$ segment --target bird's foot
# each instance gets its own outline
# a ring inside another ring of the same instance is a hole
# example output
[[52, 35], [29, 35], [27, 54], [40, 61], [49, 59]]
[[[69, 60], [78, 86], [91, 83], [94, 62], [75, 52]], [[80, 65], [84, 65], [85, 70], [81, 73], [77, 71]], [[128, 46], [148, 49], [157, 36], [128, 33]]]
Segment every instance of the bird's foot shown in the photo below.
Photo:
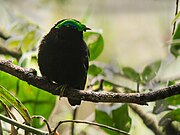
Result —
[[59, 99], [60, 101], [62, 96], [63, 97], [65, 89], [67, 89], [68, 86], [66, 85], [61, 85], [57, 87], [56, 90], [58, 90], [60, 92], [59, 95]]

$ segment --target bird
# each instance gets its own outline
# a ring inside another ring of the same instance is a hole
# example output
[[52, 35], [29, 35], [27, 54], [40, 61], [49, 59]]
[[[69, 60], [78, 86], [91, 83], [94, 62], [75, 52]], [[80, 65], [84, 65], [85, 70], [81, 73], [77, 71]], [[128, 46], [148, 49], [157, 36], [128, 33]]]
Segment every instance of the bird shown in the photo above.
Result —
[[[38, 54], [38, 63], [39, 69], [43, 77], [45, 77], [50, 81], [54, 82], [58, 84], [58, 86], [65, 86], [69, 88], [72, 88], [80, 90], [84, 90], [86, 82], [88, 69], [89, 65], [89, 58], [90, 56], [87, 44], [85, 42], [83, 39], [83, 32], [87, 32], [85, 31], [91, 29], [77, 20], [73, 19], [63, 19], [58, 22], [52, 27], [47, 35], [45, 35], [40, 44]], [[72, 106], [80, 105], [82, 100], [78, 99], [68, 98], [69, 104]]]

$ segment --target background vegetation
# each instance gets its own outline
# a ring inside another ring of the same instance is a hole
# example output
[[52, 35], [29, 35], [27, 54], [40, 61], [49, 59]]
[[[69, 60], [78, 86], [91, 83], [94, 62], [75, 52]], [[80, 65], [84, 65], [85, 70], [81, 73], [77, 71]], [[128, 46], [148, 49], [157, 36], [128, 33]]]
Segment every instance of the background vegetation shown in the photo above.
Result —
[[[0, 24], [0, 44], [1, 48], [7, 48], [12, 51], [14, 51], [16, 55], [5, 54], [1, 51], [0, 59], [12, 60], [14, 64], [24, 67], [36, 69], [38, 76], [40, 73], [37, 64], [37, 53], [39, 44], [42, 38], [56, 22], [64, 18], [74, 18], [81, 21], [91, 28], [91, 32], [85, 33], [84, 37], [89, 47], [91, 53], [90, 66], [88, 73], [88, 78], [87, 89], [92, 89], [97, 91], [103, 89], [104, 91], [134, 93], [137, 89], [141, 92], [146, 92], [173, 85], [179, 82], [180, 74], [179, 44], [180, 32], [180, 27], [178, 23], [173, 37], [171, 31], [173, 26], [171, 23], [174, 17], [175, 7], [175, 1], [169, 0], [136, 0], [122, 1], [114, 0], [114, 3], [110, 0], [78, 0], [74, 1], [70, 0], [56, 0], [52, 1], [44, 0], [27, 0], [23, 1], [19, 0], [0, 0], [0, 11], [1, 15]], [[76, 119], [92, 121], [120, 129], [134, 135], [149, 135], [165, 133], [170, 135], [180, 133], [180, 121], [179, 114], [180, 96], [178, 95], [162, 100], [149, 103], [148, 106], [137, 106], [132, 104], [110, 103], [99, 103], [83, 102], [79, 108], [76, 115]], [[67, 102], [66, 98], [62, 98], [59, 102], [58, 97], [43, 91], [4, 72], [0, 72], [0, 100], [2, 103], [0, 107], [1, 114], [17, 118], [19, 123], [26, 122], [28, 123], [31, 116], [36, 115], [40, 115], [47, 119], [50, 126], [54, 128], [60, 120], [72, 119], [72, 115], [73, 109]], [[85, 135], [106, 134], [114, 135], [118, 134], [117, 132], [95, 126], [82, 124], [75, 125], [75, 134]], [[70, 130], [71, 124], [64, 124], [58, 128], [58, 132], [62, 135], [70, 134]], [[46, 126], [38, 119], [34, 119], [31, 126], [47, 131]], [[16, 130], [12, 128], [9, 124], [2, 122], [3, 133], [12, 132], [16, 135]], [[19, 109], [19, 102], [10, 94], [12, 94], [22, 103]], [[23, 134], [22, 130], [17, 131]], [[101, 84], [103, 79], [103, 87]]]

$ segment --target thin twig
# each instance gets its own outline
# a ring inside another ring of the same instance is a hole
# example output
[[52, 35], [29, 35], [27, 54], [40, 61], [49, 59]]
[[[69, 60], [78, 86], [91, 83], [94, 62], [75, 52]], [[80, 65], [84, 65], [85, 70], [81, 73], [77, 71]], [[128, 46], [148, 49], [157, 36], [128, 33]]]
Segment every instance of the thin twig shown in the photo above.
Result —
[[0, 121], [0, 135], [3, 135], [3, 132], [1, 120]]
[[137, 91], [139, 94], [139, 90], [140, 84], [141, 83], [137, 82]]
[[[176, 0], [176, 5], [175, 12], [175, 16], [176, 16], [178, 12], [179, 0]], [[174, 34], [176, 26], [176, 20], [173, 25], [172, 36]]]
[[[76, 120], [77, 113], [78, 107], [74, 107], [76, 108], [73, 108], [73, 113], [72, 111], [73, 115], [73, 120]], [[74, 135], [74, 131], [75, 127], [74, 121], [71, 126], [71, 135]]]
[[52, 132], [49, 124], [47, 120], [42, 116], [32, 116], [32, 119], [36, 118], [44, 120], [42, 121], [45, 122], [46, 125], [48, 130], [49, 134]]
[[112, 127], [105, 125], [93, 122], [86, 121], [82, 120], [63, 120], [65, 121], [60, 121], [54, 130], [54, 133], [60, 125], [66, 123], [70, 123], [68, 122], [72, 123], [70, 122], [77, 123], [81, 123], [86, 124], [93, 125], [101, 127], [106, 128], [110, 130], [112, 130], [119, 133], [127, 135], [131, 135], [130, 134], [126, 132]]
[[1, 114], [0, 115], [0, 120], [4, 121], [8, 123], [16, 126], [20, 128], [25, 130], [26, 131], [36, 134], [41, 135], [48, 135], [48, 132], [43, 131], [29, 126], [24, 124], [22, 124], [14, 120], [4, 116]]

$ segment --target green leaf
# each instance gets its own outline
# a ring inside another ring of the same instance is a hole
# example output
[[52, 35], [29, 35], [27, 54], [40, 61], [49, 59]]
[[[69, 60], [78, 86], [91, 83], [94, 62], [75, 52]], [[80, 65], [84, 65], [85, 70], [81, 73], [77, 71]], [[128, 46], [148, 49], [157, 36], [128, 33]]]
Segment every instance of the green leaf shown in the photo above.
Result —
[[167, 82], [167, 86], [170, 86], [175, 85], [175, 81], [171, 81], [171, 80]]
[[136, 72], [133, 68], [129, 67], [124, 67], [122, 70], [125, 77], [126, 77], [136, 82], [139, 82], [140, 81], [140, 77], [139, 73]]
[[103, 38], [101, 34], [97, 32], [85, 32], [84, 35], [84, 39], [88, 46], [90, 54], [90, 59], [89, 59], [90, 61], [94, 60], [100, 55], [103, 50], [104, 46], [104, 42]]
[[171, 25], [172, 24], [173, 25], [180, 17], [180, 10], [176, 15], [172, 21]]
[[30, 124], [31, 120], [31, 118], [28, 112], [28, 111], [24, 105], [13, 95], [3, 87], [0, 85], [0, 98], [4, 99], [9, 103], [20, 113], [23, 118], [24, 118], [25, 122]]
[[22, 67], [27, 67], [27, 66], [32, 64], [32, 57], [36, 56], [36, 52], [32, 51], [28, 52], [23, 53], [23, 54], [20, 59], [18, 65], [20, 65]]
[[[113, 126], [114, 124], [112, 119], [106, 112], [99, 110], [96, 109], [95, 114], [95, 121], [98, 123], [110, 126], [111, 127], [115, 127]], [[105, 132], [111, 135], [117, 135], [117, 132], [104, 128], [102, 128]]]
[[[20, 88], [19, 89], [18, 97], [26, 107], [31, 115], [40, 115], [48, 119], [54, 108], [56, 101], [56, 96], [53, 95], [35, 87], [29, 85], [25, 82], [21, 81], [19, 83]], [[41, 120], [33, 120], [32, 126], [39, 128], [43, 126], [40, 121]]]
[[180, 105], [180, 101], [179, 98], [180, 100], [180, 95], [174, 95], [176, 96], [169, 97], [163, 100], [160, 100], [156, 101], [155, 108], [154, 106], [153, 113], [158, 114], [164, 111], [165, 111], [169, 110], [169, 106], [177, 108], [175, 107], [178, 107]]
[[176, 28], [175, 32], [173, 36], [173, 40], [178, 39], [180, 39], [180, 24], [179, 22]]
[[105, 82], [104, 80], [104, 89], [107, 90], [112, 90], [114, 86], [113, 85], [112, 83], [106, 80]]
[[6, 87], [7, 90], [11, 91], [15, 91], [16, 89], [16, 87], [18, 79], [15, 77], [8, 74], [4, 72], [0, 71], [0, 85], [1, 85], [5, 87]]
[[89, 66], [88, 73], [89, 74], [93, 76], [96, 76], [102, 73], [103, 72], [102, 68], [99, 67], [94, 64], [92, 64]]
[[170, 52], [176, 57], [180, 55], [180, 23], [178, 23], [177, 27], [173, 36], [173, 40], [171, 44]]
[[[112, 117], [105, 112], [104, 111], [96, 110], [95, 114], [95, 118], [96, 122], [106, 125], [119, 129], [124, 131], [129, 132], [129, 131], [131, 127], [131, 118], [129, 116], [128, 112], [128, 108], [127, 104], [125, 104], [123, 105], [118, 108], [114, 110], [112, 110]], [[119, 135], [118, 133], [104, 128], [102, 128], [105, 132], [111, 135]]]
[[[9, 74], [2, 71], [0, 71], [0, 85], [4, 86], [7, 90], [12, 92], [15, 93], [16, 93], [16, 88], [18, 79], [16, 77], [9, 75]], [[4, 110], [1, 106], [0, 108], [0, 112]]]
[[6, 42], [6, 43], [8, 47], [9, 48], [14, 49], [12, 48], [17, 48], [20, 42], [20, 38], [16, 38], [13, 37], [9, 38]]
[[[175, 43], [176, 42], [172, 43], [171, 44], [170, 52], [176, 57], [178, 57], [180, 54], [180, 40], [176, 40], [178, 41]], [[179, 34], [180, 34], [180, 33], [179, 32]]]
[[21, 46], [20, 47], [23, 53], [24, 53], [33, 49], [36, 44], [39, 40], [40, 39], [40, 35], [38, 34], [36, 30], [31, 30], [33, 31], [28, 32], [24, 37], [20, 44]]
[[131, 118], [129, 116], [128, 112], [128, 108], [127, 104], [125, 104], [120, 107], [112, 111], [112, 117], [114, 124], [115, 122], [115, 127], [119, 129], [124, 131], [129, 132], [131, 127]]
[[165, 126], [169, 121], [176, 121], [180, 122], [180, 108], [177, 109], [172, 111], [171, 111], [164, 116], [160, 121], [159, 123], [161, 126]]
[[168, 102], [166, 103], [170, 105], [179, 106], [180, 104], [180, 95], [174, 95], [176, 96], [169, 97], [165, 99], [165, 102]]
[[151, 65], [146, 66], [141, 74], [142, 81], [145, 83], [147, 83], [148, 82], [156, 76], [156, 74], [158, 71], [160, 67], [161, 61], [157, 61], [150, 64]]

